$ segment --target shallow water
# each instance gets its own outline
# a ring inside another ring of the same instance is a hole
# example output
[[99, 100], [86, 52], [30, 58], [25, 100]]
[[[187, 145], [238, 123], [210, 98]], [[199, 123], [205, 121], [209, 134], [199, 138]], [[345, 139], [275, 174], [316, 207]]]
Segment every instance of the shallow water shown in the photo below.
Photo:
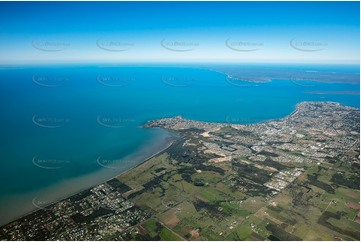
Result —
[[[186, 118], [205, 121], [239, 123], [254, 123], [266, 120], [281, 118], [291, 113], [298, 102], [305, 101], [335, 101], [345, 105], [359, 107], [359, 84], [314, 82], [300, 78], [291, 80], [274, 80], [262, 83], [255, 83], [233, 79], [222, 73], [199, 68], [148, 66], [78, 66], [52, 66], [13, 68], [1, 68], [0, 73], [0, 90], [2, 115], [0, 128], [1, 133], [0, 150], [2, 154], [0, 176], [0, 223], [4, 223], [36, 208], [33, 203], [35, 198], [45, 201], [53, 201], [104, 181], [138, 164], [147, 157], [165, 147], [170, 134], [160, 129], [144, 129], [140, 128], [147, 120], [180, 115]], [[343, 69], [334, 66], [328, 71], [324, 66], [318, 71], [331, 73], [343, 80]], [[305, 72], [310, 69], [305, 67]], [[312, 66], [313, 70], [318, 67]]]

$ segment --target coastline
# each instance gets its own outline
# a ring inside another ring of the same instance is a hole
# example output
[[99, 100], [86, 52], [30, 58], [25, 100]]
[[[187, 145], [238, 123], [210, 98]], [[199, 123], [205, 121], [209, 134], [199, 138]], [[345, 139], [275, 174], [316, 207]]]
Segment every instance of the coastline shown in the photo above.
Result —
[[[339, 174], [336, 162], [326, 149], [317, 157], [317, 153], [325, 147], [335, 145], [336, 155], [344, 152], [345, 148], [350, 147], [350, 155], [341, 158], [340, 161], [347, 159], [348, 164], [345, 168], [343, 177], [352, 174], [352, 183], [349, 198], [350, 204], [357, 204], [356, 194], [359, 187], [355, 186], [354, 163], [360, 163], [353, 154], [358, 152], [354, 144], [359, 141], [359, 109], [340, 105], [336, 102], [309, 102], [305, 101], [297, 104], [295, 109], [286, 116], [266, 125], [221, 130], [213, 133], [213, 137], [202, 139], [199, 134], [211, 131], [216, 124], [185, 119], [180, 116], [151, 120], [142, 128], [153, 127], [173, 131], [177, 135], [162, 139], [162, 148], [152, 154], [144, 153], [142, 162], [124, 172], [119, 172], [114, 179], [93, 187], [52, 205], [41, 206], [39, 211], [11, 223], [1, 230], [6, 233], [1, 238], [10, 239], [33, 238], [44, 231], [49, 231], [51, 238], [46, 234], [39, 238], [51, 239], [64, 238], [71, 240], [75, 238], [80, 239], [85, 235], [88, 240], [105, 238], [142, 240], [150, 237], [127, 237], [132, 233], [151, 236], [156, 241], [161, 230], [143, 230], [149, 221], [166, 225], [171, 233], [174, 226], [168, 226], [169, 213], [174, 214], [180, 210], [184, 211], [182, 219], [192, 219], [197, 223], [205, 214], [197, 207], [206, 203], [217, 212], [220, 204], [228, 205], [232, 202], [245, 201], [245, 205], [258, 203], [257, 210], [250, 206], [238, 221], [243, 221], [246, 215], [262, 219], [256, 211], [263, 208], [269, 209], [269, 199], [278, 203], [284, 196], [294, 198], [292, 191], [296, 187], [302, 191], [311, 190], [311, 195], [320, 199], [312, 204], [322, 219], [324, 208], [317, 206], [322, 198], [318, 196], [321, 189], [329, 194], [329, 202], [338, 201], [338, 193], [345, 190], [336, 190], [343, 181], [336, 184], [337, 188], [311, 183], [316, 168], [323, 167], [328, 176], [326, 181], [331, 181], [335, 174]], [[188, 152], [193, 148], [178, 149], [178, 146], [186, 146], [188, 141], [204, 142], [204, 156]], [[229, 183], [223, 186], [225, 177], [249, 177], [249, 183], [242, 184], [240, 190], [232, 191], [232, 187], [239, 185]], [[233, 221], [234, 215], [239, 216], [239, 212], [235, 211], [231, 214], [220, 214], [227, 217], [221, 221], [224, 226], [220, 227], [220, 231], [229, 226], [229, 221]], [[184, 172], [195, 176], [203, 171], [202, 178], [205, 174], [207, 180], [188, 180], [183, 176]], [[338, 139], [334, 139], [336, 132], [328, 132], [330, 123], [338, 123], [341, 134]], [[203, 191], [208, 191], [214, 188], [218, 195], [216, 204], [210, 205], [214, 196], [203, 195]], [[350, 139], [356, 142], [351, 145], [341, 143], [353, 130], [356, 134]], [[227, 153], [222, 157], [231, 157], [231, 159], [215, 159], [212, 154], [220, 150]], [[269, 163], [251, 158], [259, 154], [270, 157]], [[32, 222], [39, 222], [39, 227], [21, 234]], [[347, 230], [341, 234], [355, 238], [360, 236], [353, 230]], [[210, 219], [213, 227], [218, 227], [219, 221], [213, 220], [214, 214], [208, 213], [206, 219]], [[126, 226], [124, 234], [115, 234], [113, 238], [108, 236], [119, 232], [113, 225], [117, 227]], [[185, 227], [185, 232], [175, 234], [182, 238], [188, 238], [189, 227]], [[226, 162], [232, 161], [232, 167], [219, 166], [211, 163]], [[54, 218], [51, 222], [58, 223], [59, 227], [50, 227], [48, 223], [49, 214]], [[286, 211], [293, 211], [294, 203], [288, 200]], [[100, 224], [100, 228], [95, 226], [88, 232], [84, 230], [84, 226]], [[310, 181], [305, 189], [302, 177], [294, 182], [301, 175]], [[207, 231], [210, 224], [198, 224], [203, 231]], [[215, 177], [219, 178], [209, 186], [204, 184]], [[254, 192], [242, 189], [251, 183]], [[284, 240], [300, 240], [298, 234], [292, 239], [288, 235]], [[184, 182], [188, 182], [192, 189], [184, 190]], [[299, 225], [310, 219], [302, 216]], [[239, 157], [246, 157], [244, 162], [232, 159]], [[258, 178], [259, 174], [271, 174], [266, 178]], [[235, 143], [243, 137], [247, 139], [241, 144]], [[154, 147], [157, 143], [147, 143], [148, 148]], [[285, 147], [290, 143], [294, 143], [296, 147]], [[134, 210], [122, 213], [132, 206]], [[335, 168], [330, 174], [327, 167]], [[59, 235], [57, 232], [60, 227], [64, 228]], [[310, 134], [315, 135], [310, 139], [306, 136]], [[182, 226], [187, 226], [187, 223], [178, 223]], [[319, 149], [309, 149], [310, 145]], [[253, 147], [264, 146], [260, 150]], [[233, 194], [224, 193], [225, 189]], [[351, 207], [345, 203], [345, 209]], [[11, 231], [20, 231], [16, 235]], [[306, 215], [313, 217], [313, 212]], [[350, 216], [354, 213], [347, 210]], [[222, 122], [221, 127], [228, 124]], [[81, 205], [88, 203], [90, 207]], [[197, 159], [192, 162], [189, 158]], [[294, 152], [290, 156], [288, 151]], [[303, 197], [304, 201], [310, 197]], [[126, 165], [135, 165], [131, 162]]]
[[[45, 206], [41, 208], [36, 206], [33, 202], [36, 197], [32, 200], [32, 202], [34, 209], [19, 216], [14, 216], [14, 219], [11, 219], [11, 221], [0, 224], [0, 228], [1, 228], [16, 221], [24, 218], [40, 210], [44, 209], [57, 203], [67, 199], [77, 194], [89, 189], [107, 182], [114, 179], [128, 172], [147, 162], [153, 158], [163, 153], [173, 144], [176, 139], [174, 134], [168, 131], [168, 133], [172, 134], [172, 135], [171, 139], [170, 137], [167, 138], [165, 147], [162, 148], [144, 159], [141, 160], [141, 162], [134, 166], [119, 173], [118, 173], [110, 178], [107, 178], [107, 180], [97, 183], [86, 188], [80, 190], [76, 192], [73, 192], [63, 196], [61, 196], [53, 201], [49, 203]], [[91, 173], [90, 176], [92, 175]]]
[[[87, 190], [91, 188], [107, 182], [129, 172], [143, 164], [147, 162], [153, 158], [161, 154], [171, 147], [178, 137], [171, 130], [164, 128], [159, 128], [165, 130], [173, 136], [167, 138], [165, 147], [164, 147], [152, 154], [145, 158], [140, 162], [136, 165], [128, 169], [116, 174], [110, 178], [107, 179], [94, 185], [88, 186], [88, 187], [61, 197], [53, 201], [42, 208], [38, 208], [34, 205], [35, 209], [22, 215], [17, 217], [9, 222], [0, 225], [2, 227], [7, 225], [15, 221], [23, 218], [35, 212], [53, 205], [54, 204], [69, 198], [83, 191]], [[262, 121], [256, 124], [265, 122], [274, 121], [291, 118], [299, 112], [299, 106], [305, 103], [312, 103], [318, 101], [304, 101], [297, 103], [293, 111], [285, 117], [277, 119], [269, 120]], [[212, 124], [229, 125], [228, 123], [220, 122], [208, 122], [192, 120], [188, 121], [192, 121]], [[331, 101], [321, 102], [322, 103], [334, 103], [338, 105], [342, 105], [340, 103]], [[254, 125], [252, 124], [233, 124], [236, 125]], [[347, 107], [359, 109], [351, 106], [343, 105]], [[145, 125], [141, 128], [154, 128], [152, 127], [145, 127]], [[151, 121], [153, 120], [148, 120]], [[89, 174], [92, 175], [94, 174]]]
[[[327, 79], [320, 75], [324, 72], [321, 71], [309, 72], [311, 71], [301, 71], [297, 70], [289, 75], [273, 75], [267, 78], [256, 78], [252, 76], [250, 77], [248, 72], [243, 73], [244, 77], [240, 77], [239, 73], [233, 71], [218, 69], [214, 67], [210, 66], [206, 66], [204, 67], [199, 67], [199, 69], [206, 70], [214, 72], [221, 74], [226, 75], [226, 78], [253, 83], [264, 83], [271, 82], [275, 80], [290, 81], [294, 82], [296, 81], [301, 82], [305, 81], [318, 83], [339, 84], [345, 83], [352, 84], [359, 84], [359, 77], [355, 77], [354, 80], [349, 80], [345, 82], [341, 81], [336, 78], [332, 78], [332, 75], [327, 76]], [[340, 74], [349, 75], [349, 73], [336, 72], [332, 72], [332, 74]], [[316, 78], [312, 76], [308, 76], [307, 73], [311, 73], [313, 74], [318, 73]], [[257, 67], [253, 67], [256, 72]], [[325, 72], [323, 73], [329, 74], [329, 72]], [[357, 72], [356, 75], [360, 75]], [[306, 72], [306, 77], [305, 75]]]
[[[140, 163], [130, 169], [127, 170], [122, 172], [119, 174], [111, 178], [104, 182], [103, 183], [107, 182], [113, 179], [115, 179], [120, 176], [128, 172], [129, 172], [134, 169], [145, 163], [155, 157], [163, 153], [164, 152], [174, 143], [175, 139], [174, 139], [170, 141], [169, 142], [166, 147], [157, 152], [145, 159]], [[102, 184], [101, 182], [100, 184]]]

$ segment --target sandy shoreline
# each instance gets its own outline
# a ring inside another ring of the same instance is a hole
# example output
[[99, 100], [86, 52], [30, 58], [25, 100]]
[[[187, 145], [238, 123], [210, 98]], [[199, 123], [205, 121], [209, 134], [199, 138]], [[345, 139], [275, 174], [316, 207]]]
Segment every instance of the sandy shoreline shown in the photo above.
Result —
[[[0, 223], [0, 227], [5, 226], [15, 221], [23, 218], [33, 213], [42, 209], [44, 209], [55, 204], [71, 197], [81, 192], [92, 188], [96, 186], [100, 185], [118, 177], [134, 169], [150, 160], [155, 157], [166, 151], [174, 142], [176, 139], [173, 135], [171, 138], [167, 138], [166, 145], [162, 148], [149, 156], [143, 159], [142, 160], [141, 162], [134, 166], [129, 169], [127, 169], [101, 182], [97, 182], [95, 185], [92, 185], [87, 188], [82, 189], [77, 191], [63, 196], [59, 196], [59, 197], [42, 208], [38, 208], [34, 203], [33, 204], [34, 209], [21, 215], [22, 216], [16, 216], [8, 222]], [[32, 201], [33, 202], [34, 202], [35, 197]], [[90, 174], [89, 176], [93, 175], [94, 174]]]
[[[136, 168], [145, 163], [154, 157], [159, 155], [164, 152], [173, 144], [175, 140], [172, 140], [168, 142], [167, 146], [154, 154], [145, 159], [140, 163], [130, 169], [127, 170], [122, 172], [119, 174], [111, 178], [104, 182], [103, 183], [107, 182], [124, 174], [131, 171]], [[101, 182], [100, 184], [102, 184]]]

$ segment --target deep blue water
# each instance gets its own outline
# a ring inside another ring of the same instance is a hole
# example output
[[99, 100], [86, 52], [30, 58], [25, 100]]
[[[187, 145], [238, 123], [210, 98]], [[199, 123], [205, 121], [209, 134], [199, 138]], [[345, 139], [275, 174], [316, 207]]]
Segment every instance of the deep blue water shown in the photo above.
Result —
[[[133, 158], [140, 152], [145, 152], [144, 157], [165, 146], [165, 140], [170, 134], [158, 129], [139, 129], [147, 120], [180, 115], [186, 118], [205, 121], [243, 123], [252, 123], [284, 117], [292, 112], [299, 101], [335, 101], [348, 106], [360, 107], [359, 84], [343, 83], [345, 73], [359, 73], [358, 67], [329, 66], [312, 67], [313, 71], [334, 73], [334, 80], [340, 77], [340, 83], [331, 83], [308, 81], [298, 77], [291, 80], [274, 80], [264, 83], [253, 83], [229, 78], [224, 74], [199, 68], [148, 66], [76, 66], [48, 66], [15, 68], [0, 68], [0, 105], [1, 109], [0, 142], [1, 159], [0, 180], [0, 214], [11, 214], [8, 197], [29, 193], [34, 194], [68, 179], [76, 178], [102, 170], [109, 173], [108, 178], [114, 176], [114, 168], [119, 173], [141, 162], [143, 157]], [[305, 66], [297, 69], [306, 72], [311, 67]], [[19, 206], [27, 201], [13, 201]], [[63, 195], [74, 191], [64, 189]], [[124, 158], [130, 155], [134, 155], [130, 160]], [[0, 223], [8, 220], [4, 217]]]

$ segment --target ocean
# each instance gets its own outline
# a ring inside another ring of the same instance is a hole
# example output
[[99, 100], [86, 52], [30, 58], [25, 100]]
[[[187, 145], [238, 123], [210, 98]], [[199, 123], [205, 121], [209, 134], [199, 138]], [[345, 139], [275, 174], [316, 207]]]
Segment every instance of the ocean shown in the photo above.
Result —
[[[180, 115], [189, 119], [213, 122], [241, 123], [246, 124], [281, 118], [291, 113], [297, 103], [304, 101], [335, 101], [347, 106], [360, 107], [360, 81], [348, 81], [351, 76], [359, 80], [359, 66], [316, 65], [271, 67], [253, 66], [252, 73], [261, 73], [263, 77], [267, 77], [267, 70], [272, 74], [272, 78], [262, 78], [254, 83], [249, 77], [242, 79], [242, 70], [232, 76], [229, 72], [233, 70], [225, 69], [224, 73], [201, 65], [188, 66], [162, 65], [94, 65], [0, 66], [0, 104], [1, 108], [0, 133], [1, 166], [0, 173], [0, 224], [3, 224], [38, 208], [39, 203], [44, 206], [64, 197], [103, 182], [118, 174], [135, 166], [148, 157], [167, 146], [173, 135], [161, 129], [145, 129], [140, 127], [149, 120]], [[311, 80], [315, 73], [320, 77], [332, 77], [332, 82]], [[285, 70], [292, 72], [290, 79], [284, 77]], [[262, 72], [258, 72], [256, 68], [262, 68]], [[276, 71], [281, 72], [278, 79]]]

